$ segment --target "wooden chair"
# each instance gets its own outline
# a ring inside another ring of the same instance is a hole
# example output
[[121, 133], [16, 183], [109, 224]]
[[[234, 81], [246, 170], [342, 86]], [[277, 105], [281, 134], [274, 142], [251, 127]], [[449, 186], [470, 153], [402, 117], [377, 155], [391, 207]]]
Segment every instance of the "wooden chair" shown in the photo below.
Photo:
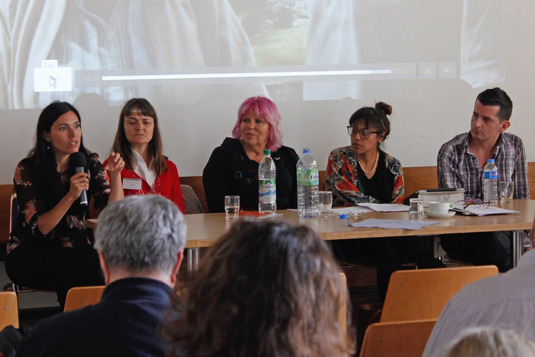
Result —
[[360, 357], [413, 357], [422, 355], [428, 339], [437, 320], [438, 319], [427, 319], [423, 320], [406, 321], [392, 322], [384, 322], [374, 323], [369, 326], [366, 332], [360, 354]]
[[0, 330], [12, 324], [15, 328], [19, 328], [18, 303], [17, 296], [15, 292], [0, 292]]
[[407, 321], [425, 319], [437, 319], [445, 305], [453, 296], [467, 284], [480, 279], [498, 274], [497, 266], [467, 266], [460, 267], [414, 270], [402, 271], [397, 271], [392, 274], [388, 287], [380, 322]]
[[83, 287], [76, 287], [69, 289], [67, 294], [64, 308], [64, 312], [75, 310], [86, 306], [91, 305], [98, 303], [101, 299], [102, 294], [105, 286], [85, 286]]

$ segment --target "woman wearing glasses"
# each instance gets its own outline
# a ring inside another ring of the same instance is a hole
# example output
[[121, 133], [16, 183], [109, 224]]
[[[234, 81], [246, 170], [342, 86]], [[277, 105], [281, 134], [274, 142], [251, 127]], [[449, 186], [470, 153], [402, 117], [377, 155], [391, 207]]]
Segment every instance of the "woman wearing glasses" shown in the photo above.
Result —
[[351, 139], [351, 145], [333, 150], [329, 156], [326, 175], [325, 188], [333, 192], [333, 206], [351, 206], [364, 202], [387, 203], [401, 203], [404, 198], [404, 181], [401, 162], [380, 149], [380, 145], [390, 133], [390, 123], [388, 117], [392, 112], [392, 107], [384, 102], [378, 102], [374, 107], [363, 107], [356, 111], [350, 118], [347, 129]]
[[[378, 102], [374, 107], [363, 107], [356, 111], [350, 118], [347, 129], [351, 139], [351, 145], [333, 150], [329, 155], [325, 185], [325, 190], [331, 190], [333, 194], [333, 206], [352, 206], [363, 202], [386, 203], [402, 203], [404, 196], [404, 180], [401, 162], [380, 149], [381, 144], [390, 133], [390, 123], [388, 117], [392, 112], [392, 107], [384, 102]], [[403, 262], [416, 262], [419, 268], [443, 267], [441, 262], [433, 258], [432, 254], [426, 251], [424, 241], [417, 237], [403, 238], [393, 238], [346, 240], [336, 241], [332, 244], [335, 255], [343, 261], [355, 264], [377, 265], [377, 279], [380, 297], [384, 300], [391, 273], [401, 268]]]

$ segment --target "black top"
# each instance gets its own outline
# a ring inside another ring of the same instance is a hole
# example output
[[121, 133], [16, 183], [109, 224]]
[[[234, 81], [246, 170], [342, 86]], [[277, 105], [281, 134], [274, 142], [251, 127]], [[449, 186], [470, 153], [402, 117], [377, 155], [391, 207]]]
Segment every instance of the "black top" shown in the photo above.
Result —
[[159, 336], [164, 312], [170, 308], [170, 298], [171, 288], [162, 282], [153, 279], [143, 278], [127, 278], [115, 281], [106, 287], [99, 303], [80, 309], [56, 315], [39, 322], [22, 340], [17, 351], [17, 356], [125, 356], [164, 356], [167, 343]]
[[374, 197], [382, 203], [392, 203], [392, 194], [394, 186], [395, 178], [391, 171], [387, 169], [385, 162], [386, 158], [386, 155], [383, 151], [379, 150], [379, 155], [377, 168], [373, 176], [369, 180], [364, 173], [359, 163], [357, 166], [358, 175], [364, 188], [363, 194]]
[[[248, 158], [239, 140], [232, 138], [226, 138], [222, 144], [214, 150], [208, 162], [203, 171], [203, 183], [207, 202], [210, 212], [224, 212], [224, 195], [240, 195], [241, 210], [258, 211], [258, 163]], [[276, 166], [277, 209], [297, 208], [297, 190], [296, 165], [299, 158], [295, 151], [291, 148], [283, 146], [271, 154]]]

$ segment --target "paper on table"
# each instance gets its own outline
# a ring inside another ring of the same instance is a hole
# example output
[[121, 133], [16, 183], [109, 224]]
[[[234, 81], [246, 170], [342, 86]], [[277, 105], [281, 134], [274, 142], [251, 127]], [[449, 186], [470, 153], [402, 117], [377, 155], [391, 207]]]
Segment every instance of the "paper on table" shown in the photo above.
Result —
[[409, 210], [409, 208], [407, 205], [399, 204], [388, 204], [368, 203], [359, 203], [358, 205], [362, 207], [366, 207], [374, 211], [379, 212], [405, 212]]
[[354, 206], [350, 207], [334, 208], [331, 210], [334, 211], [339, 214], [353, 215], [355, 214], [371, 212], [372, 210], [365, 207]]
[[401, 220], [379, 219], [369, 219], [362, 221], [348, 224], [353, 227], [374, 228], [383, 228], [400, 229], [404, 229], [415, 230], [438, 223], [440, 221], [418, 221], [412, 222], [408, 220]]
[[468, 214], [480, 216], [490, 215], [503, 214], [507, 214], [518, 213], [519, 211], [510, 210], [498, 207], [481, 205], [471, 205], [465, 208], [462, 204], [455, 204], [452, 209], [463, 214]]

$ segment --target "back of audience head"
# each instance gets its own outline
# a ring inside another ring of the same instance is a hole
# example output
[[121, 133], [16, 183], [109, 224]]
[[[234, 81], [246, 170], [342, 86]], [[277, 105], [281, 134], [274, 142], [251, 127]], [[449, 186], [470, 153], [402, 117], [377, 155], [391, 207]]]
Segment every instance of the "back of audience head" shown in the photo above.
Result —
[[465, 330], [461, 337], [455, 341], [443, 357], [469, 357], [473, 356], [484, 357], [520, 357], [535, 356], [535, 343], [512, 330], [503, 329], [492, 327], [478, 327]]
[[257, 221], [242, 219], [232, 226], [230, 230], [217, 241], [204, 258], [198, 271], [191, 280], [177, 289], [182, 300], [175, 303], [177, 318], [168, 324], [167, 332], [175, 347], [175, 352], [184, 350], [190, 356], [343, 356], [348, 354], [349, 345], [345, 333], [338, 322], [338, 317], [347, 294], [345, 285], [339, 277], [339, 269], [326, 245], [311, 229], [304, 226], [293, 226], [281, 221]]
[[502, 123], [505, 120], [509, 120], [512, 114], [513, 105], [512, 101], [506, 92], [500, 88], [497, 87], [493, 88], [487, 89], [479, 94], [476, 99], [478, 101], [484, 106], [499, 106], [498, 117]]
[[142, 195], [140, 196], [129, 196], [123, 200], [114, 202], [108, 205], [99, 216], [99, 221], [95, 236], [95, 247], [103, 257], [109, 270], [121, 270], [132, 274], [141, 273], [156, 273], [171, 274], [177, 263], [177, 260], [181, 260], [186, 238], [186, 226], [183, 215], [173, 202], [163, 197], [156, 195]]

